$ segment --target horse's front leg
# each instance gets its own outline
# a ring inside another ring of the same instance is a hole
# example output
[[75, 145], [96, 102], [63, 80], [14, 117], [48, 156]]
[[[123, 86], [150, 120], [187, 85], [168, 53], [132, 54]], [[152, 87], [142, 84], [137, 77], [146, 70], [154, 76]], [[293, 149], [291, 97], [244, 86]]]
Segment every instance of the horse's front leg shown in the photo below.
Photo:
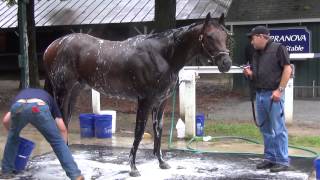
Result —
[[135, 161], [136, 157], [136, 153], [140, 142], [141, 142], [144, 132], [147, 120], [150, 107], [150, 105], [147, 100], [143, 99], [138, 99], [138, 108], [136, 118], [135, 136], [134, 138], [133, 147], [132, 147], [130, 152], [129, 159], [131, 169], [130, 176], [136, 177], [141, 175], [140, 174], [136, 167]]
[[170, 165], [166, 162], [164, 161], [162, 157], [161, 146], [162, 128], [163, 126], [163, 114], [166, 101], [163, 101], [158, 107], [153, 109], [152, 112], [153, 127], [154, 133], [154, 155], [156, 155], [159, 161], [159, 167], [162, 169], [169, 169], [170, 167]]

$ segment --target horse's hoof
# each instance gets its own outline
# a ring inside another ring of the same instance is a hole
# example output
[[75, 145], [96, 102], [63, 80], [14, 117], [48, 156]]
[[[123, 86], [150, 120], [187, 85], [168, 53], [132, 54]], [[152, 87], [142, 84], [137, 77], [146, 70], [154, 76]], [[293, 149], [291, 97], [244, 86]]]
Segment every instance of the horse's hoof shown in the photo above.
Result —
[[161, 169], [169, 169], [172, 167], [166, 162], [164, 162], [159, 165]]
[[141, 176], [138, 170], [133, 170], [131, 171], [130, 171], [129, 175], [132, 177], [136, 177]]

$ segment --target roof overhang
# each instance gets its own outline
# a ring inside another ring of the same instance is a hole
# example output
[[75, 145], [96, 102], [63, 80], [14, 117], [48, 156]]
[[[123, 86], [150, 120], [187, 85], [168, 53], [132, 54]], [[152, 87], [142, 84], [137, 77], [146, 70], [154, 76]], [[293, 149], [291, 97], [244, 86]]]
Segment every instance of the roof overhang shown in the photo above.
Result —
[[320, 22], [320, 18], [305, 18], [301, 19], [293, 19], [275, 20], [268, 20], [250, 21], [228, 21], [227, 20], [226, 25], [249, 25], [266, 24], [281, 24], [298, 23], [303, 23], [316, 22]]

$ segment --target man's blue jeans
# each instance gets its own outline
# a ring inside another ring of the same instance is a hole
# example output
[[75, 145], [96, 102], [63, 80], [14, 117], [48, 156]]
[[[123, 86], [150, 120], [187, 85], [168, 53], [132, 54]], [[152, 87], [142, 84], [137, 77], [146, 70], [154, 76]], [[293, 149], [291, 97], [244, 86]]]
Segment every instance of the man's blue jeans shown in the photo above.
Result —
[[263, 91], [257, 91], [256, 95], [256, 99], [258, 120], [259, 124], [264, 124], [260, 129], [263, 136], [264, 142], [264, 158], [269, 161], [275, 163], [289, 166], [288, 147], [288, 133], [285, 125], [284, 108], [284, 96], [282, 96], [280, 101], [276, 102], [271, 99], [272, 91], [267, 91], [261, 90]]
[[74, 179], [82, 174], [81, 173], [76, 164], [68, 147], [62, 137], [47, 105], [39, 105], [36, 103], [21, 103], [15, 102], [10, 109], [11, 113], [11, 122], [3, 157], [2, 164], [2, 173], [12, 173], [15, 167], [14, 164], [16, 155], [18, 151], [19, 141], [19, 135], [22, 129], [29, 123], [30, 123], [40, 131], [40, 132], [50, 144], [58, 158], [61, 164], [67, 175], [70, 179]]

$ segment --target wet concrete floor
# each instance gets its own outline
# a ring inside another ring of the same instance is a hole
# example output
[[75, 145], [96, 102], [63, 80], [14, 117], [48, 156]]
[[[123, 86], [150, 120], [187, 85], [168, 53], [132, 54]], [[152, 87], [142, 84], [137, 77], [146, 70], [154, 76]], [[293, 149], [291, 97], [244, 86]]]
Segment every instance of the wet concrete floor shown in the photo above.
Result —
[[[300, 179], [312, 179], [312, 158], [292, 158], [293, 170], [288, 172], [270, 173], [266, 170], [256, 170], [254, 165], [261, 160], [261, 155], [251, 154], [252, 155], [234, 154], [234, 152], [251, 153], [256, 153], [260, 154], [263, 150], [263, 146], [255, 144], [245, 143], [240, 141], [204, 142], [196, 142], [191, 145], [192, 148], [207, 151], [221, 153], [193, 153], [181, 150], [168, 149], [168, 137], [164, 136], [162, 143], [162, 149], [164, 149], [164, 157], [168, 162], [172, 168], [168, 170], [161, 170], [156, 159], [152, 154], [153, 142], [153, 138], [147, 134], [140, 144], [137, 156], [137, 167], [141, 173], [141, 177], [135, 178], [129, 177], [129, 173], [130, 167], [128, 163], [129, 152], [133, 141], [133, 136], [132, 132], [118, 132], [111, 138], [106, 139], [88, 138], [81, 138], [79, 134], [79, 126], [78, 121], [71, 121], [69, 137], [69, 144], [79, 168], [81, 169], [86, 179], [144, 179], [203, 179]], [[30, 125], [22, 130], [21, 136], [34, 141], [36, 145], [26, 171], [14, 178], [20, 180], [25, 180], [29, 179], [34, 180], [57, 180], [68, 179], [60, 165], [50, 146], [38, 131]], [[6, 132], [1, 125], [0, 138], [0, 152], [2, 157], [4, 147], [6, 139]], [[187, 141], [174, 139], [173, 148], [178, 149], [186, 149]], [[302, 151], [291, 149], [289, 151], [290, 155], [307, 156], [313, 155]]]
[[[194, 153], [186, 151], [176, 150], [164, 151], [164, 157], [171, 166], [171, 169], [165, 170], [159, 169], [158, 162], [154, 157], [151, 149], [140, 149], [137, 154], [137, 166], [142, 176], [133, 178], [129, 176], [129, 172], [130, 168], [128, 163], [129, 149], [121, 147], [115, 147], [96, 145], [74, 145], [70, 146], [78, 165], [86, 179], [102, 180], [109, 179], [149, 179], [195, 179], [208, 180], [215, 179], [219, 180], [234, 179], [270, 179], [293, 180], [301, 180], [308, 179], [311, 172], [312, 159], [308, 158], [292, 158], [292, 170], [290, 171], [275, 173], [271, 173], [267, 170], [256, 170], [255, 164], [261, 161], [261, 156], [257, 155], [206, 153]], [[28, 165], [28, 170], [16, 177], [16, 179], [21, 180], [28, 179], [32, 180], [41, 179], [53, 179], [51, 180], [68, 179], [61, 167], [55, 155], [51, 152], [46, 154], [40, 155], [33, 158]]]
[[[68, 136], [69, 140], [69, 144], [75, 144], [96, 145], [107, 146], [122, 147], [131, 148], [134, 139], [133, 136], [133, 132], [118, 132], [112, 136], [112, 138], [101, 139], [95, 138], [81, 138], [79, 132], [79, 125], [77, 121], [73, 121]], [[250, 143], [244, 141], [238, 140], [223, 140], [221, 141], [197, 142], [190, 144], [191, 148], [205, 151], [216, 152], [221, 152], [232, 153], [236, 152], [243, 153], [254, 153], [261, 154], [263, 151], [263, 145]], [[40, 155], [52, 151], [52, 150], [49, 144], [39, 132], [32, 125], [28, 125], [21, 131], [21, 136], [35, 142], [36, 146], [32, 153], [32, 156]], [[153, 149], [153, 137], [149, 133], [145, 133], [145, 135], [138, 148], [145, 149]], [[289, 156], [295, 156], [312, 157], [315, 155], [308, 152], [302, 150], [289, 148]], [[1, 125], [0, 128], [0, 156], [2, 160], [3, 152], [6, 140], [7, 133]], [[182, 149], [186, 149], [187, 147], [188, 141], [183, 140], [175, 138], [173, 138], [172, 145], [173, 148]], [[162, 149], [168, 149], [168, 136], [163, 136], [162, 141]], [[320, 149], [310, 149], [317, 152]], [[175, 136], [175, 132], [173, 135]]]

